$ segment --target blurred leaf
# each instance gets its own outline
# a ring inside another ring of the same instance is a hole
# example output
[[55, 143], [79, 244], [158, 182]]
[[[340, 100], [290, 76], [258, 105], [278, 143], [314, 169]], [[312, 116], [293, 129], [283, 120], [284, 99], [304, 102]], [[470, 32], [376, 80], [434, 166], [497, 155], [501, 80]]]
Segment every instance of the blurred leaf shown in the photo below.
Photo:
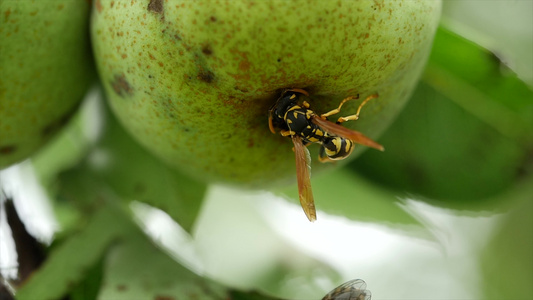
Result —
[[94, 266], [103, 256], [108, 247], [111, 245], [112, 241], [118, 238], [120, 234], [128, 225], [109, 208], [104, 208], [91, 217], [86, 227], [80, 232], [66, 241], [52, 252], [39, 270], [33, 274], [17, 293], [17, 299], [59, 299], [64, 295], [75, 285], [83, 279], [86, 271]]
[[516, 140], [522, 145], [533, 145], [531, 131], [533, 124], [533, 91], [501, 62], [495, 54], [441, 27], [437, 34], [423, 81], [434, 88], [438, 92], [447, 97], [470, 114], [499, 132], [505, 137]]
[[86, 159], [72, 171], [78, 173], [62, 176], [67, 182], [69, 176], [86, 176], [88, 181], [98, 181], [102, 183], [87, 188], [92, 189], [98, 189], [104, 186], [108, 187], [122, 199], [127, 202], [135, 200], [149, 204], [165, 211], [179, 223], [185, 230], [190, 231], [201, 206], [206, 189], [206, 185], [190, 178], [172, 169], [140, 147], [118, 123], [111, 113], [107, 112], [105, 129], [102, 137]]
[[[105, 205], [91, 216], [86, 227], [53, 250], [44, 264], [17, 293], [17, 299], [59, 299], [71, 291], [70, 297], [74, 299], [93, 299], [97, 297], [104, 299], [225, 299], [225, 288], [195, 274], [182, 266], [154, 246], [150, 241], [130, 219], [129, 215], [113, 204], [114, 196], [101, 194]], [[100, 278], [102, 270], [101, 261], [106, 260], [103, 268], [104, 278]]]
[[89, 269], [86, 273], [84, 280], [74, 287], [74, 288], [69, 294], [69, 300], [91, 300], [96, 299], [100, 290], [102, 282], [103, 276], [103, 270], [104, 260], [103, 258]]
[[177, 263], [150, 243], [147, 237], [139, 231], [129, 231], [125, 239], [119, 244], [114, 247], [108, 256], [102, 288], [99, 295], [99, 299], [158, 299], [162, 300], [167, 299], [227, 299], [226, 291], [223, 287], [197, 275]]
[[[59, 203], [66, 203], [82, 212], [76, 220], [80, 231], [74, 235], [64, 235], [65, 242], [52, 249], [51, 255], [42, 268], [37, 271], [18, 293], [19, 299], [57, 299], [72, 290], [70, 297], [83, 299], [100, 291], [101, 269], [98, 264], [113, 241], [119, 240], [125, 244], [132, 238], [137, 241], [134, 248], [151, 247], [151, 257], [148, 253], [134, 254], [143, 258], [144, 262], [152, 266], [153, 256], [165, 258], [165, 263], [154, 267], [154, 273], [164, 274], [169, 267], [176, 271], [166, 282], [188, 282], [172, 294], [181, 297], [187, 294], [190, 289], [183, 286], [206, 285], [205, 280], [195, 275], [155, 248], [132, 221], [129, 209], [123, 211], [117, 207], [124, 200], [128, 205], [131, 200], [145, 201], [153, 205], [160, 206], [168, 205], [172, 216], [190, 229], [194, 221], [202, 200], [205, 186], [169, 169], [134, 143], [111, 116], [107, 113], [108, 118], [104, 134], [86, 158], [76, 166], [60, 174], [57, 180]], [[111, 271], [128, 273], [125, 269], [131, 266], [130, 256], [119, 266], [114, 266]], [[158, 297], [161, 290], [165, 291], [166, 287], [153, 285], [148, 291]], [[194, 292], [202, 297], [204, 291]], [[194, 277], [194, 284], [189, 280]], [[83, 225], [84, 220], [88, 225]]]
[[[289, 238], [285, 233], [293, 230], [287, 230], [293, 223], [269, 208], [274, 208], [274, 201], [283, 201], [269, 193], [246, 190], [220, 185], [211, 185], [206, 202], [194, 231], [194, 238], [197, 251], [201, 256], [206, 272], [235, 288], [250, 291], [255, 291], [263, 295], [288, 299], [311, 298], [322, 291], [313, 279], [319, 277], [323, 280], [334, 282], [341, 280], [338, 270], [327, 261], [305, 250], [309, 247], [313, 247], [312, 243], [298, 243], [298, 238], [293, 236]], [[314, 236], [316, 231], [311, 230], [307, 232], [299, 231], [299, 238]], [[302, 211], [299, 219], [304, 225], [310, 225]]]
[[483, 248], [480, 258], [483, 282], [483, 289], [485, 292], [484, 299], [531, 299], [533, 292], [533, 242], [532, 228], [533, 230], [533, 202], [532, 198], [533, 192], [533, 178], [521, 188], [519, 196], [513, 199], [513, 209], [503, 217], [503, 221], [500, 225], [491, 241]]
[[363, 221], [371, 221], [377, 223], [393, 223], [397, 225], [402, 224], [418, 224], [420, 223], [398, 205], [400, 204], [398, 197], [388, 191], [384, 191], [377, 188], [371, 183], [356, 174], [345, 169], [341, 169], [326, 176], [321, 177], [313, 182], [313, 188], [318, 208], [327, 212], [338, 215], [343, 215], [354, 220]]
[[[361, 176], [345, 168], [341, 168], [312, 179], [312, 184], [315, 203], [317, 210], [321, 210], [334, 215], [341, 215], [353, 220], [389, 225], [393, 225], [395, 229], [401, 229], [403, 224], [405, 229], [413, 230], [412, 225], [421, 225], [417, 219], [403, 209], [399, 198], [393, 193], [389, 191], [381, 189]], [[282, 191], [296, 203], [298, 202], [298, 193], [297, 188], [293, 186]], [[320, 218], [319, 213], [317, 217]]]
[[[75, 114], [63, 130], [31, 158], [31, 163], [39, 179], [40, 185], [45, 189], [48, 196], [52, 199], [58, 200], [53, 196], [57, 194], [58, 186], [58, 177], [60, 173], [74, 167], [82, 161], [86, 157], [98, 136], [101, 134], [103, 107], [100, 91], [96, 86], [88, 92], [82, 103], [80, 108]], [[62, 229], [57, 235], [68, 235], [70, 230], [76, 228], [76, 223], [80, 217], [79, 212], [73, 207], [72, 203], [65, 201], [54, 201], [53, 206], [55, 215]]]
[[57, 176], [60, 172], [74, 166], [78, 163], [86, 156], [89, 151], [94, 138], [91, 134], [95, 136], [99, 134], [99, 128], [101, 125], [102, 105], [98, 88], [93, 88], [86, 96], [81, 105], [64, 129], [31, 158], [32, 165], [39, 176], [41, 184], [49, 189], [54, 182]]
[[387, 150], [383, 153], [368, 151], [352, 163], [350, 167], [375, 182], [403, 193], [412, 193], [438, 200], [449, 206], [469, 207], [476, 202], [499, 193], [512, 186], [533, 171], [533, 92], [513, 74], [490, 52], [440, 27], [437, 34], [430, 60], [422, 81], [403, 113], [380, 140]]
[[263, 295], [257, 292], [249, 292], [235, 291], [231, 291], [230, 294], [229, 300], [283, 300], [279, 298], [274, 298], [269, 296]]
[[455, 32], [476, 43], [494, 52], [517, 73], [520, 78], [526, 81], [529, 85], [533, 85], [533, 39], [533, 1], [515, 1], [499, 0], [493, 1], [464, 0], [460, 1], [443, 1], [443, 22]]

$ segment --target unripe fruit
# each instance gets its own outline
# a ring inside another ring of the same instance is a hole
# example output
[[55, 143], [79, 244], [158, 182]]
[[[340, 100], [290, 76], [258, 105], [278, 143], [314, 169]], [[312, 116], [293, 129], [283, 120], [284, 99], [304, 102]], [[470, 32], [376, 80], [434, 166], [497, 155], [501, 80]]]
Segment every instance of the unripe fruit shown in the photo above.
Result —
[[[335, 108], [343, 98], [360, 94], [363, 99], [370, 94], [379, 93], [379, 98], [371, 101], [365, 106], [358, 121], [343, 123], [348, 127], [355, 128], [370, 137], [375, 137], [384, 130], [401, 109], [415, 85], [426, 61], [439, 18], [441, 1], [327, 1], [323, 0], [263, 1], [161, 1], [96, 1], [92, 22], [92, 40], [100, 76], [113, 109], [123, 124], [136, 139], [165, 161], [197, 177], [248, 186], [263, 186], [295, 178], [294, 156], [290, 139], [269, 133], [268, 112], [284, 88], [300, 88], [309, 92], [311, 108], [319, 114]], [[359, 102], [353, 101], [343, 106], [342, 115], [354, 114]], [[335, 164], [317, 164], [314, 158], [313, 172]], [[315, 159], [318, 147], [311, 145], [310, 150]], [[359, 152], [365, 147], [359, 146], [355, 152]]]
[[2, 0], [0, 4], [0, 169], [28, 157], [53, 136], [70, 119], [94, 78], [94, 68], [90, 50], [88, 29], [90, 4], [86, 1], [57, 0], [53, 1]]

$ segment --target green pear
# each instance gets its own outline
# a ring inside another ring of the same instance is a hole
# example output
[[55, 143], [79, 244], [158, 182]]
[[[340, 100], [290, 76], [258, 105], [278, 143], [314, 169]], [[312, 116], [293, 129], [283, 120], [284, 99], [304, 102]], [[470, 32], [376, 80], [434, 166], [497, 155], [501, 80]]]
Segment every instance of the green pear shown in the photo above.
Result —
[[0, 5], [0, 162], [0, 169], [27, 158], [49, 140], [69, 120], [95, 77], [94, 64], [91, 55], [89, 28], [90, 4], [86, 1], [58, 0], [53, 1], [1, 0]]
[[[264, 187], [295, 179], [295, 161], [291, 139], [270, 132], [268, 124], [269, 108], [275, 103], [283, 89], [292, 88], [304, 89], [310, 94], [306, 100], [318, 115], [333, 109], [346, 97], [360, 95], [360, 99], [347, 102], [338, 116], [354, 114], [362, 100], [369, 95], [378, 93], [379, 97], [370, 101], [363, 107], [359, 120], [342, 123], [374, 139], [389, 125], [404, 105], [416, 84], [427, 59], [439, 20], [441, 2], [425, 0], [385, 1], [276, 0], [190, 1], [169, 0], [119, 1], [99, 1], [94, 4], [91, 28], [93, 47], [99, 73], [112, 108], [128, 131], [143, 145], [165, 161], [187, 173], [210, 182], [220, 182], [251, 187]], [[313, 159], [313, 173], [338, 165], [338, 163], [322, 164]], [[312, 157], [316, 157], [319, 145], [309, 145]], [[352, 155], [354, 157], [367, 147], [358, 146]]]

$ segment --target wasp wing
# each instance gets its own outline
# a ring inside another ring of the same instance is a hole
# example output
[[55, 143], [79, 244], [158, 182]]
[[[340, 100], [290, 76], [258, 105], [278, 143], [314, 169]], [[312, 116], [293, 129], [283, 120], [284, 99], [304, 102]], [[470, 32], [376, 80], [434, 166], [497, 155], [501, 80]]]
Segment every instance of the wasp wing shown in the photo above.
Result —
[[316, 220], [316, 210], [315, 208], [310, 179], [310, 163], [311, 161], [309, 153], [307, 149], [304, 145], [301, 138], [296, 135], [291, 136], [294, 145], [294, 149], [296, 162], [297, 179], [299, 195], [299, 199], [302, 207], [308, 219], [312, 222]]
[[364, 145], [382, 151], [384, 150], [384, 147], [361, 133], [357, 131], [351, 130], [347, 128], [324, 119], [316, 115], [312, 117], [312, 122], [320, 127], [325, 131], [333, 135], [336, 135], [350, 140], [356, 143]]
[[321, 300], [371, 300], [371, 292], [368, 290], [366, 290], [366, 284], [363, 280], [359, 279], [354, 279], [356, 280], [351, 280], [339, 286], [331, 291], [325, 296]]

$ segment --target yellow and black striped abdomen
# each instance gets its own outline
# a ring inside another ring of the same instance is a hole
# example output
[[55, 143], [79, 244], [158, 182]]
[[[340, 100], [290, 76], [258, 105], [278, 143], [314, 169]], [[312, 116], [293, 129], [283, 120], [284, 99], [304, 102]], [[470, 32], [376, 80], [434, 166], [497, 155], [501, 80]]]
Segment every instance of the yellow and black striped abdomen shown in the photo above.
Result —
[[332, 160], [341, 160], [349, 156], [353, 150], [355, 144], [350, 140], [341, 137], [335, 136], [330, 136], [325, 138], [322, 143], [322, 147], [319, 155], [321, 161], [329, 159]]

